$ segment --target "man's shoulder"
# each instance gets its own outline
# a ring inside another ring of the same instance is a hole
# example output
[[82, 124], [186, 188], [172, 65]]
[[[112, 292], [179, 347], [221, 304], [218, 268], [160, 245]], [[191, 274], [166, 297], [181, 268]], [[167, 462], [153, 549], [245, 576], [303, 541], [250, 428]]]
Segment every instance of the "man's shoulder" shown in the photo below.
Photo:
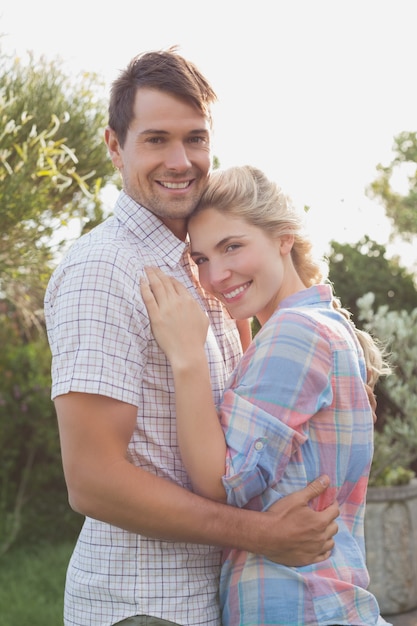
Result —
[[126, 226], [118, 221], [116, 217], [112, 216], [88, 232], [80, 236], [70, 247], [60, 263], [60, 267], [68, 267], [72, 265], [102, 263], [111, 263], [116, 266], [130, 264], [132, 260], [140, 258], [141, 254], [141, 248], [146, 249], [146, 244], [132, 234]]

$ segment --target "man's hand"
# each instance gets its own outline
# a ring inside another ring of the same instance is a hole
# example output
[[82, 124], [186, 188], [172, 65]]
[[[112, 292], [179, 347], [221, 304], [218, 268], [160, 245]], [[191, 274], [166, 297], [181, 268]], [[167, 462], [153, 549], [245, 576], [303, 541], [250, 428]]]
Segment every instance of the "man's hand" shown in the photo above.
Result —
[[201, 497], [130, 463], [126, 457], [126, 450], [136, 422], [137, 407], [101, 395], [72, 392], [55, 398], [59, 426], [64, 469], [71, 505], [78, 512], [132, 532], [159, 539], [236, 548], [260, 554], [285, 565], [294, 566], [318, 562], [326, 558], [334, 543], [332, 539], [338, 528], [333, 520], [339, 514], [337, 505], [332, 505], [323, 511], [315, 512], [307, 504], [314, 498], [328, 498], [328, 480], [318, 479], [302, 490], [283, 498], [264, 513], [241, 509]]
[[[339, 531], [335, 520], [339, 514], [338, 504], [334, 502], [324, 510], [315, 511], [309, 505], [310, 501], [323, 495], [329, 485], [329, 480], [326, 475], [318, 478], [303, 489], [283, 498], [270, 507], [266, 515], [274, 518], [275, 531], [268, 528], [269, 550], [262, 549], [258, 551], [268, 558], [278, 563], [289, 566], [301, 566], [320, 562], [328, 558], [334, 545], [334, 535]], [[277, 549], [273, 544], [274, 534], [279, 541]]]

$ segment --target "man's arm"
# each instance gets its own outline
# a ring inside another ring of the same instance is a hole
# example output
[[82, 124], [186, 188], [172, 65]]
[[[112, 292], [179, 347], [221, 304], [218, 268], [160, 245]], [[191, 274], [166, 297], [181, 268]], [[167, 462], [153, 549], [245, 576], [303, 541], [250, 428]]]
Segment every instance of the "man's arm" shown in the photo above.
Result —
[[304, 489], [280, 500], [266, 513], [243, 510], [203, 498], [131, 464], [127, 457], [127, 447], [135, 425], [137, 408], [133, 406], [104, 396], [80, 393], [70, 393], [56, 398], [55, 403], [58, 418], [63, 464], [71, 507], [80, 513], [148, 537], [237, 548], [261, 554], [280, 563], [291, 566], [303, 565], [324, 560], [334, 545], [333, 536], [338, 531], [334, 520], [339, 512], [336, 504], [321, 512], [315, 512], [308, 505], [308, 501], [324, 492], [327, 484], [318, 479]]
[[238, 330], [243, 351], [244, 353], [252, 341], [252, 337], [251, 320], [249, 319], [242, 320], [236, 320], [236, 326]]

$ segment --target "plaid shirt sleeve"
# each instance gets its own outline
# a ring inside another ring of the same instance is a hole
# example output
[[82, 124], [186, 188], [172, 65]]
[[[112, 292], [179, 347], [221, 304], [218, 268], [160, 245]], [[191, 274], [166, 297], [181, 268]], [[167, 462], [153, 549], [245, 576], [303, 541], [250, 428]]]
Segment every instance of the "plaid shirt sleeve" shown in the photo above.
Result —
[[[331, 405], [333, 397], [331, 378], [332, 366], [332, 356], [330, 343], [312, 320], [295, 311], [288, 310], [279, 313], [274, 321], [258, 335], [243, 360], [223, 398], [220, 412], [228, 447], [226, 474], [223, 480], [229, 503], [241, 507], [248, 505], [252, 508], [264, 508], [283, 495], [276, 488], [290, 462], [297, 462], [296, 452], [309, 436], [309, 420], [317, 412]], [[261, 506], [252, 500], [261, 494], [263, 502]]]

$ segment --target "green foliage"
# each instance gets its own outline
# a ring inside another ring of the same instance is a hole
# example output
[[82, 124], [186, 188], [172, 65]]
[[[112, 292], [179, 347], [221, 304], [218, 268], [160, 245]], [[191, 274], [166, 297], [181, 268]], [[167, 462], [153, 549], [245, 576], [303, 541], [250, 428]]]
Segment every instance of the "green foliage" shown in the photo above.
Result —
[[15, 548], [0, 561], [0, 588], [1, 626], [27, 625], [36, 626], [63, 626], [63, 593], [66, 570], [73, 546], [73, 542], [66, 542], [52, 545], [43, 543], [37, 546]]
[[[370, 485], [382, 485], [404, 484], [414, 475], [417, 459], [417, 297], [414, 275], [399, 266], [398, 259], [386, 260], [385, 248], [366, 237], [353, 247], [332, 242], [332, 252], [330, 258], [330, 278], [334, 285], [336, 293], [352, 312], [355, 323], [380, 339], [390, 352], [393, 373], [377, 384], [378, 414], [375, 436], [375, 449]], [[394, 138], [394, 158], [388, 166], [378, 165], [378, 176], [368, 189], [368, 196], [381, 201], [394, 228], [393, 232], [410, 242], [417, 231], [417, 132], [403, 132]], [[398, 191], [398, 182], [401, 176], [406, 184], [403, 190]]]
[[[377, 168], [379, 175], [372, 183], [368, 190], [368, 195], [381, 201], [385, 209], [386, 215], [391, 219], [395, 232], [400, 235], [406, 240], [410, 240], [417, 232], [417, 132], [403, 132], [394, 138], [394, 144], [393, 149], [395, 156], [391, 163], [387, 166], [379, 164]], [[407, 178], [408, 189], [405, 194], [395, 190], [395, 177], [402, 174]]]
[[96, 75], [84, 74], [74, 80], [65, 76], [58, 61], [48, 62], [43, 58], [38, 60], [30, 56], [28, 64], [24, 65], [19, 58], [8, 58], [0, 49], [0, 218], [2, 226], [0, 237], [0, 292], [13, 305], [26, 325], [38, 325], [44, 290], [50, 273], [51, 261], [62, 243], [58, 237], [59, 228], [75, 216], [84, 224], [93, 219], [95, 223], [103, 218], [100, 191], [105, 182], [112, 180], [114, 172], [102, 137], [106, 121], [106, 105], [98, 96], [100, 84]]
[[417, 307], [417, 292], [414, 281], [414, 276], [404, 268], [400, 266], [398, 259], [386, 259], [386, 248], [366, 236], [355, 244], [342, 244], [332, 241], [329, 257], [329, 279], [333, 284], [336, 295], [340, 298], [344, 306], [349, 309], [356, 324], [361, 328], [361, 320], [359, 319], [357, 301], [363, 294], [370, 292], [374, 293], [374, 304], [375, 308], [386, 304], [390, 309], [409, 311]]
[[253, 317], [251, 321], [251, 327], [252, 337], [256, 337], [255, 336], [260, 329], [260, 324], [256, 317]]
[[[77, 206], [80, 201], [85, 209], [94, 195], [95, 189], [105, 180], [111, 179], [113, 171], [103, 139], [107, 115], [105, 100], [97, 95], [102, 92], [103, 84], [96, 74], [83, 73], [75, 78], [66, 77], [59, 61], [48, 61], [44, 58], [36, 59], [31, 55], [26, 66], [19, 58], [9, 59], [3, 54], [0, 58], [0, 85], [2, 125], [1, 152], [1, 180], [6, 182], [14, 192], [19, 181], [24, 183], [24, 197], [29, 202], [19, 203], [20, 195], [8, 194], [7, 202], [16, 221], [33, 217], [32, 204], [51, 215], [60, 214], [65, 206], [68, 211], [81, 211]], [[13, 174], [9, 180], [4, 176]]]
[[[51, 519], [51, 514], [59, 514], [60, 518], [68, 521], [68, 531], [71, 535], [80, 522], [78, 515], [73, 521], [67, 501], [67, 494], [61, 464], [59, 440], [54, 407], [50, 397], [50, 352], [45, 336], [40, 335], [37, 340], [28, 343], [19, 337], [19, 328], [14, 319], [3, 315], [0, 330], [0, 339], [2, 347], [0, 354], [0, 447], [2, 451], [2, 462], [0, 466], [0, 555], [6, 552], [18, 537], [24, 535], [25, 539], [46, 537], [51, 538], [56, 533], [62, 536], [62, 527], [57, 528]], [[50, 506], [48, 525], [44, 527], [45, 511]]]
[[375, 448], [370, 485], [401, 483], [408, 481], [414, 474], [411, 467], [417, 460], [417, 307], [411, 311], [390, 311], [387, 305], [381, 306], [374, 312], [374, 296], [369, 292], [358, 301], [359, 313], [365, 329], [378, 338], [389, 352], [393, 373], [381, 381], [381, 388], [390, 400], [375, 433]]
[[[107, 107], [100, 95], [102, 83], [94, 73], [71, 78], [65, 75], [59, 62], [30, 57], [25, 65], [21, 59], [7, 57], [0, 48], [0, 218], [2, 226], [0, 236], [0, 422], [0, 446], [3, 454], [0, 469], [0, 553], [5, 555], [16, 540], [31, 542], [58, 537], [75, 537], [83, 518], [70, 511], [62, 469], [59, 442], [54, 406], [50, 398], [50, 353], [43, 327], [43, 296], [57, 252], [60, 248], [59, 229], [75, 217], [86, 228], [102, 220], [103, 212], [100, 192], [106, 182], [113, 181], [115, 174], [102, 136], [107, 119]], [[24, 619], [13, 622], [27, 623]], [[40, 623], [52, 623], [47, 619]]]

